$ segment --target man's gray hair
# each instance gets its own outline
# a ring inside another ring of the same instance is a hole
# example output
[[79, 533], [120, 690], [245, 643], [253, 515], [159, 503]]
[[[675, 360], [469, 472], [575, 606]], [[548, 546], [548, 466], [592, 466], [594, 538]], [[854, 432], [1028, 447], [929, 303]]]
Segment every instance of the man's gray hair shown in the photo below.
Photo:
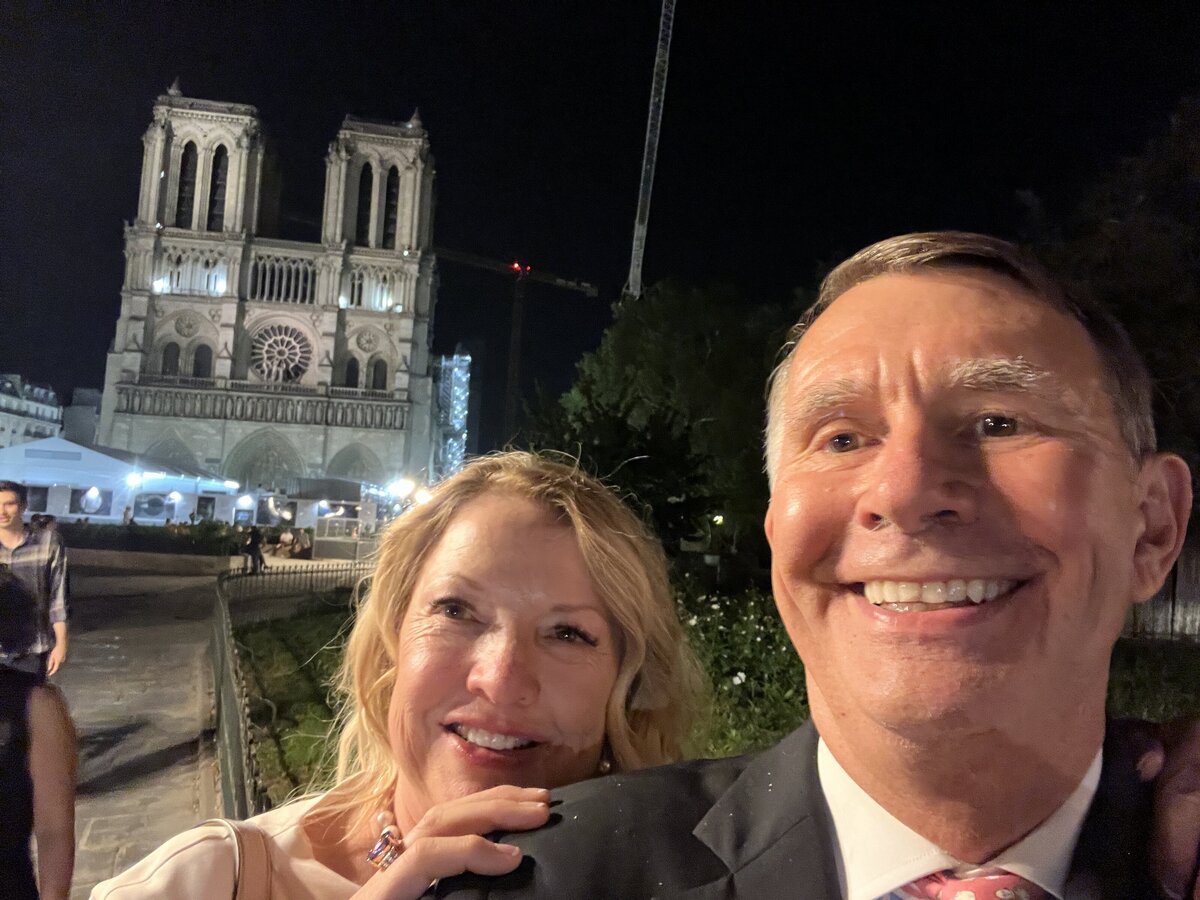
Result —
[[982, 234], [948, 231], [909, 234], [880, 241], [856, 253], [833, 269], [821, 283], [817, 299], [790, 331], [780, 354], [781, 360], [769, 379], [765, 444], [767, 475], [773, 488], [782, 441], [782, 409], [794, 351], [800, 339], [820, 314], [842, 294], [869, 279], [888, 274], [910, 274], [924, 270], [980, 269], [1007, 277], [1048, 305], [1078, 321], [1088, 333], [1097, 351], [1121, 434], [1134, 459], [1139, 461], [1157, 450], [1152, 409], [1152, 383], [1146, 366], [1125, 330], [1114, 316], [1090, 298], [1071, 295], [1040, 262], [1014, 244]]

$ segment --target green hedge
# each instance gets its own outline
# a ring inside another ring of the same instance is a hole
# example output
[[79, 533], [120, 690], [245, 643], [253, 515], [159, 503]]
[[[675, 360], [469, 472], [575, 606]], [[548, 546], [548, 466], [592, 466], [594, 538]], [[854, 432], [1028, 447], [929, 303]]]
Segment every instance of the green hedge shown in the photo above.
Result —
[[203, 521], [196, 524], [167, 527], [135, 524], [125, 525], [94, 524], [78, 522], [60, 522], [58, 527], [67, 548], [220, 556], [237, 553], [238, 537], [232, 526], [221, 522]]
[[[680, 613], [692, 645], [710, 677], [711, 708], [690, 741], [695, 755], [718, 757], [767, 747], [803, 722], [809, 714], [803, 666], [793, 649], [769, 595], [754, 590], [734, 595], [708, 594], [685, 578], [679, 593]], [[253, 722], [260, 731], [259, 765], [273, 803], [331, 777], [334, 748], [325, 735], [332, 721], [334, 702], [328, 689], [349, 624], [345, 611], [322, 610], [241, 629], [236, 636], [246, 647], [252, 670], [248, 677]], [[1164, 721], [1181, 716], [1200, 717], [1200, 644], [1123, 641], [1114, 650], [1108, 700], [1109, 714]]]
[[[244, 534], [237, 532], [234, 526], [221, 522], [204, 520], [192, 525], [182, 523], [168, 526], [130, 524], [126, 525], [96, 524], [78, 522], [60, 522], [57, 526], [68, 548], [217, 556], [235, 555], [244, 541]], [[264, 536], [264, 545], [276, 543], [282, 529], [259, 526]]]

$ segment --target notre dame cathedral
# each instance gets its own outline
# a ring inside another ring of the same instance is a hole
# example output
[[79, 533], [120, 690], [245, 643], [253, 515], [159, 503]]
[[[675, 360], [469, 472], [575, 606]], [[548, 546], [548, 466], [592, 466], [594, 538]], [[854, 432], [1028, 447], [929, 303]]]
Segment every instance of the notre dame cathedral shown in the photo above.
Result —
[[430, 475], [437, 443], [429, 347], [436, 278], [431, 236], [434, 169], [427, 136], [417, 115], [406, 122], [382, 122], [347, 116], [328, 150], [320, 244], [265, 237], [278, 201], [255, 107], [188, 98], [174, 86], [154, 104], [152, 121], [143, 138], [144, 152], [136, 220], [125, 228], [125, 272], [121, 308], [108, 358], [97, 443], [220, 474], [245, 486], [289, 490], [296, 478], [342, 478], [383, 484], [401, 475]]

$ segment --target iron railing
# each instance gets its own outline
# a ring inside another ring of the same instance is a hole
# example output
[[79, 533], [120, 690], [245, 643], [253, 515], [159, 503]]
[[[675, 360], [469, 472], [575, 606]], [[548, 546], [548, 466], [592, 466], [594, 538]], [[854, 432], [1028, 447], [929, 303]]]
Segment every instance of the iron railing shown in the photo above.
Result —
[[240, 819], [265, 811], [269, 805], [258, 772], [253, 749], [254, 737], [250, 728], [249, 699], [246, 693], [238, 645], [233, 636], [233, 619], [241, 619], [238, 606], [248, 606], [247, 601], [304, 596], [360, 584], [372, 571], [371, 564], [351, 563], [343, 565], [319, 565], [295, 567], [260, 574], [224, 573], [217, 578], [211, 651], [214, 682], [215, 732], [222, 804], [225, 816]]

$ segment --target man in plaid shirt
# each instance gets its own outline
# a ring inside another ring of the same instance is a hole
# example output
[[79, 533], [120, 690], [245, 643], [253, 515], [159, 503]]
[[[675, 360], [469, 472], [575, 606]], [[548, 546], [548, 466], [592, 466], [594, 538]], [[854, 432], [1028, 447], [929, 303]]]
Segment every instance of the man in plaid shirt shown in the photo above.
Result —
[[27, 505], [27, 491], [23, 485], [9, 481], [0, 481], [0, 615], [9, 621], [3, 631], [4, 640], [0, 647], [0, 664], [43, 677], [54, 674], [66, 660], [68, 643], [67, 615], [68, 609], [66, 554], [60, 537], [54, 529], [35, 531], [24, 524], [22, 517]]

